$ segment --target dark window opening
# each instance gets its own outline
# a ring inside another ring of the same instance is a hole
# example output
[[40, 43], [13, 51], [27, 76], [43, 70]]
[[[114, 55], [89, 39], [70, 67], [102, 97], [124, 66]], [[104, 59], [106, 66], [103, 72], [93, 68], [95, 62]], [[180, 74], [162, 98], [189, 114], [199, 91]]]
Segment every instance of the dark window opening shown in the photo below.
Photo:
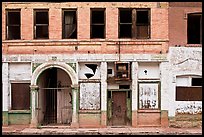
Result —
[[108, 69], [107, 72], [108, 70], [108, 74], [112, 74], [112, 69]]
[[91, 12], [91, 38], [105, 38], [105, 10], [103, 9], [92, 9]]
[[128, 63], [116, 63], [115, 68], [116, 75], [114, 76], [116, 76], [116, 80], [119, 79], [117, 80], [126, 79], [130, 79], [130, 64]]
[[145, 39], [150, 38], [150, 20], [149, 15], [150, 15], [149, 11], [151, 10], [147, 9], [120, 9], [119, 12], [119, 38], [130, 38]]
[[63, 35], [63, 38], [77, 38], [77, 25], [76, 12], [77, 11], [73, 10], [68, 11], [70, 10], [66, 10], [64, 11], [63, 12], [63, 33], [62, 31]]
[[202, 15], [198, 13], [193, 13], [195, 14], [188, 14], [187, 25], [187, 34], [188, 44], [202, 44]]
[[11, 83], [11, 100], [12, 98], [11, 105], [11, 109], [14, 110], [29, 110], [30, 108], [30, 83]]
[[111, 91], [108, 91], [108, 98], [111, 98]]
[[176, 87], [176, 101], [202, 101], [202, 87]]
[[20, 21], [21, 23], [20, 18], [20, 10], [15, 10], [11, 11], [7, 11], [7, 24], [6, 22], [7, 26], [7, 30], [6, 28], [7, 32], [6, 39], [12, 40], [17, 39], [21, 39], [20, 26], [21, 26]]
[[202, 86], [202, 78], [192, 78], [192, 86]]
[[35, 36], [34, 34], [36, 40], [37, 39], [48, 39], [49, 37], [49, 29], [48, 31], [49, 24], [49, 20], [48, 11], [46, 10], [42, 11], [35, 11], [34, 26]]
[[131, 98], [131, 93], [132, 92], [128, 91], [128, 95], [127, 98]]
[[119, 37], [122, 38], [131, 38], [132, 36], [132, 10], [130, 9], [123, 9], [125, 10], [120, 10], [120, 19], [119, 17], [120, 26], [119, 24], [120, 30]]
[[130, 85], [119, 85], [119, 89], [130, 89]]

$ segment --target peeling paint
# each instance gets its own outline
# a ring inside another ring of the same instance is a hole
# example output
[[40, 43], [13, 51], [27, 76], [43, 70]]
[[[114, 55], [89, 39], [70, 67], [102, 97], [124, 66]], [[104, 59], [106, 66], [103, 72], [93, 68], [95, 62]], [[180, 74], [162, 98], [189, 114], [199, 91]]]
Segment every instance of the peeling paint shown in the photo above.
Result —
[[186, 102], [181, 101], [177, 101], [176, 104], [176, 113], [181, 114], [198, 114], [202, 113], [202, 102], [200, 101], [187, 101], [189, 102], [185, 101]]
[[85, 109], [96, 110], [100, 109], [100, 83], [80, 83], [80, 109]]

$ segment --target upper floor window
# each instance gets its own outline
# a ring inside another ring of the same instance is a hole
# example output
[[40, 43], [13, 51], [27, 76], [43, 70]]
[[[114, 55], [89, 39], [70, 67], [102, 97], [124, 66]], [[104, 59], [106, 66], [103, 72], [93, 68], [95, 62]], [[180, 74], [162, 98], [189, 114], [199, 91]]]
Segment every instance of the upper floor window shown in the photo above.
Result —
[[62, 38], [64, 39], [69, 38], [77, 38], [77, 23], [76, 14], [76, 10], [63, 10], [63, 27], [62, 36], [63, 34]]
[[48, 39], [49, 37], [49, 28], [48, 30], [49, 24], [49, 19], [48, 10], [35, 10], [34, 13], [34, 38], [37, 39]]
[[91, 9], [91, 38], [105, 38], [105, 9]]
[[128, 38], [145, 39], [150, 38], [150, 9], [119, 9], [119, 38]]
[[7, 10], [6, 13], [6, 39], [10, 40], [17, 39], [21, 39], [21, 35], [20, 31], [21, 27], [20, 10]]
[[193, 14], [188, 14], [187, 19], [187, 43], [190, 44], [201, 44], [202, 42], [202, 14], [200, 13], [191, 13]]

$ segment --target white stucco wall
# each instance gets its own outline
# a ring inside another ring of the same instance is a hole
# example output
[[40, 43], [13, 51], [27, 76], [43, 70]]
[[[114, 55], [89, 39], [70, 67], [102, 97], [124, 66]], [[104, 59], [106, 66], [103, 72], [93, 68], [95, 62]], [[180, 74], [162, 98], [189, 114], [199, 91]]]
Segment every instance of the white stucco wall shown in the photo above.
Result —
[[[182, 76], [198, 76], [202, 77], [202, 48], [198, 47], [170, 47], [168, 56], [169, 64], [169, 71], [166, 73], [169, 73], [169, 77], [163, 77], [163, 82], [168, 81], [169, 86], [168, 92], [169, 98], [167, 98], [166, 103], [169, 99], [170, 104], [168, 108], [169, 112], [169, 116], [175, 116], [176, 111], [184, 111], [189, 112], [192, 114], [196, 113], [196, 111], [201, 110], [202, 112], [202, 101], [176, 101], [175, 92], [176, 94], [176, 87], [177, 85], [182, 86], [189, 86], [189, 81], [183, 77], [182, 79]], [[192, 108], [188, 106], [195, 106], [195, 109], [190, 109]]]

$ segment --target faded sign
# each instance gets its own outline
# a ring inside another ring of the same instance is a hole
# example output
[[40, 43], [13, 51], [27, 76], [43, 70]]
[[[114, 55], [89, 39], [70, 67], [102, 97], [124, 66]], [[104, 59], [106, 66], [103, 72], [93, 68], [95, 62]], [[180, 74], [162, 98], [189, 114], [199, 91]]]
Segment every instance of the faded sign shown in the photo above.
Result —
[[100, 83], [80, 83], [80, 109], [83, 110], [96, 110], [100, 109]]
[[158, 83], [139, 83], [139, 109], [153, 109], [158, 108]]

